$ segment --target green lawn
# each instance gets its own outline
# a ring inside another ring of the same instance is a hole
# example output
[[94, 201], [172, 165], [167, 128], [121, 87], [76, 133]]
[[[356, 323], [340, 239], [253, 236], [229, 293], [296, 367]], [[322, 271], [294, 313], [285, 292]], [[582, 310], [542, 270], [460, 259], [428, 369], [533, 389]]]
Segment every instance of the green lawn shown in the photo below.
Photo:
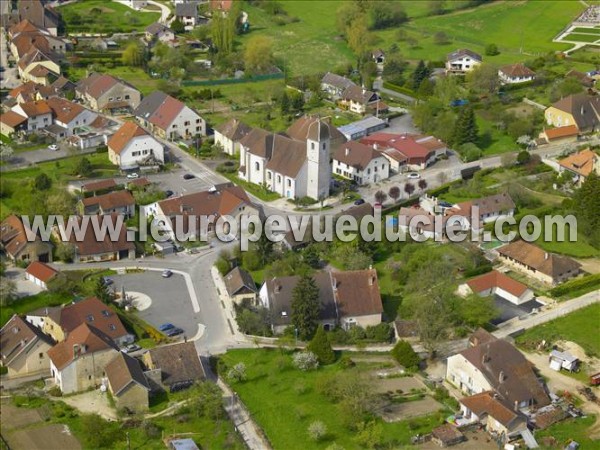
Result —
[[[334, 442], [346, 449], [356, 449], [361, 448], [354, 439], [356, 432], [347, 431], [343, 423], [340, 405], [332, 402], [319, 393], [318, 386], [323, 378], [347, 370], [363, 370], [364, 368], [343, 369], [339, 363], [323, 367], [314, 372], [300, 372], [292, 366], [290, 354], [274, 349], [246, 349], [230, 351], [220, 358], [230, 367], [239, 362], [246, 363], [248, 380], [231, 386], [249, 409], [252, 416], [262, 428], [275, 449], [298, 450], [326, 448]], [[386, 448], [399, 448], [410, 443], [410, 437], [418, 433], [426, 433], [443, 421], [448, 412], [444, 412], [396, 423], [386, 423], [377, 419], [383, 428], [383, 438]], [[306, 428], [316, 420], [324, 421], [328, 431], [327, 438], [317, 443], [309, 439]]]
[[530, 329], [516, 338], [517, 344], [525, 344], [528, 342], [545, 340], [552, 343], [558, 340], [567, 340], [575, 342], [579, 345], [590, 355], [600, 355], [600, 340], [598, 337], [598, 325], [600, 322], [600, 304], [597, 303], [582, 309], [578, 310], [567, 315], [549, 322]]
[[119, 3], [102, 0], [86, 0], [58, 7], [58, 10], [66, 24], [68, 33], [108, 33], [121, 32], [142, 31], [149, 25], [157, 21], [160, 17], [160, 13], [136, 11], [126, 6]]
[[578, 42], [595, 43], [599, 38], [600, 40], [600, 36], [596, 35], [576, 33], [569, 33], [569, 34], [561, 39], [562, 40], [573, 41]]
[[[395, 42], [401, 47], [403, 56], [410, 59], [444, 60], [447, 53], [458, 48], [466, 47], [483, 54], [486, 44], [496, 44], [500, 49], [500, 55], [490, 57], [484, 56], [484, 60], [498, 63], [517, 62], [531, 57], [526, 55], [569, 49], [569, 44], [552, 43], [552, 39], [574, 18], [586, 8], [581, 3], [568, 1], [498, 1], [472, 9], [458, 11], [441, 16], [421, 17], [413, 20], [403, 27], [409, 36], [416, 38], [419, 42], [415, 48], [396, 41], [397, 28], [378, 33], [382, 40], [384, 50]], [[433, 41], [433, 35], [440, 31], [445, 32], [452, 42], [446, 45], [436, 45]]]
[[476, 118], [479, 129], [479, 139], [477, 143], [478, 147], [483, 151], [483, 157], [509, 152], [516, 151], [518, 150], [518, 146], [511, 137], [502, 131], [497, 129], [492, 122], [483, 117], [481, 111], [477, 111]]
[[588, 429], [596, 422], [596, 415], [591, 415], [583, 418], [570, 419], [560, 422], [544, 430], [539, 430], [535, 432], [536, 439], [540, 444], [547, 437], [553, 437], [557, 441], [557, 446], [552, 448], [566, 448], [570, 441], [574, 440], [579, 443], [582, 449], [589, 449], [598, 448], [598, 440], [592, 440], [589, 436]]
[[285, 65], [290, 74], [296, 76], [328, 71], [356, 60], [345, 42], [337, 37], [336, 12], [340, 5], [337, 1], [324, 1], [318, 0], [300, 1], [292, 0], [281, 3], [289, 16], [297, 17], [300, 21], [281, 26], [275, 24], [272, 17], [259, 8], [245, 4], [244, 9], [249, 15], [252, 30], [248, 34], [242, 37], [241, 41], [244, 45], [251, 36], [262, 35], [272, 38], [275, 56]]
[[600, 29], [594, 28], [581, 27], [577, 27], [571, 30], [572, 33], [579, 33], [600, 35]]

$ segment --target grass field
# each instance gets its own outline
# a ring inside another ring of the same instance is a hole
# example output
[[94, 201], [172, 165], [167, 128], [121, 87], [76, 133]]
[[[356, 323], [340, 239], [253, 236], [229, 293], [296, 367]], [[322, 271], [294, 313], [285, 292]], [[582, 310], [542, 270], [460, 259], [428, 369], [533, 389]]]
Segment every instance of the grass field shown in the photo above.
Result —
[[541, 443], [547, 437], [553, 437], [557, 441], [557, 446], [551, 448], [566, 448], [570, 441], [573, 440], [579, 443], [581, 449], [591, 449], [598, 448], [598, 440], [594, 440], [589, 437], [588, 429], [596, 422], [596, 415], [588, 415], [590, 416], [574, 419], [569, 419], [555, 424], [544, 430], [537, 430], [535, 435], [538, 442]]
[[565, 36], [560, 40], [565, 41], [581, 42], [590, 43], [595, 43], [600, 37], [599, 35], [586, 34], [578, 33], [569, 33], [569, 34]]
[[598, 339], [598, 325], [600, 322], [600, 304], [596, 303], [588, 307], [578, 310], [567, 315], [544, 324], [530, 329], [516, 338], [517, 343], [524, 343], [528, 341], [538, 341], [545, 340], [552, 343], [558, 340], [566, 340], [574, 342], [581, 346], [585, 350], [588, 355], [600, 356], [600, 339]]
[[68, 27], [68, 33], [107, 33], [120, 32], [141, 31], [149, 25], [157, 21], [160, 17], [160, 13], [135, 11], [128, 7], [119, 3], [102, 0], [86, 0], [62, 6], [58, 9]]
[[[569, 48], [568, 44], [553, 43], [552, 39], [576, 16], [585, 8], [581, 3], [566, 1], [517, 1], [513, 2], [499, 1], [473, 9], [459, 11], [441, 16], [422, 17], [411, 21], [404, 27], [408, 35], [417, 39], [420, 43], [415, 47], [404, 45], [396, 39], [397, 29], [391, 29], [377, 34], [383, 39], [382, 48], [387, 49], [394, 41], [400, 46], [403, 56], [410, 59], [443, 60], [447, 53], [458, 48], [467, 47], [484, 55], [485, 45], [495, 43], [501, 51], [500, 55], [490, 57], [484, 56], [484, 60], [499, 63], [515, 62], [530, 58], [532, 54], [540, 54], [550, 51], [565, 50]], [[433, 35], [440, 31], [445, 32], [452, 42], [446, 45], [436, 45], [433, 41]]]
[[577, 27], [570, 30], [573, 33], [580, 33], [595, 34], [600, 36], [600, 29], [596, 28]]
[[[246, 364], [248, 378], [246, 382], [233, 384], [233, 388], [250, 411], [252, 416], [264, 431], [275, 449], [297, 450], [326, 448], [334, 442], [346, 449], [356, 449], [361, 448], [354, 439], [356, 432], [349, 432], [344, 426], [340, 405], [330, 401], [317, 391], [323, 377], [334, 376], [345, 370], [364, 370], [360, 363], [354, 369], [343, 369], [339, 363], [323, 367], [311, 372], [301, 372], [292, 367], [290, 354], [282, 353], [278, 350], [256, 349], [232, 350], [221, 357], [229, 368], [240, 361]], [[410, 437], [418, 433], [428, 432], [432, 427], [437, 426], [447, 413], [437, 413], [432, 415], [394, 423], [385, 423], [377, 418], [377, 423], [382, 426], [384, 445], [380, 448], [397, 448], [410, 444]], [[310, 441], [306, 428], [315, 420], [323, 421], [327, 427], [327, 437], [319, 442]]]

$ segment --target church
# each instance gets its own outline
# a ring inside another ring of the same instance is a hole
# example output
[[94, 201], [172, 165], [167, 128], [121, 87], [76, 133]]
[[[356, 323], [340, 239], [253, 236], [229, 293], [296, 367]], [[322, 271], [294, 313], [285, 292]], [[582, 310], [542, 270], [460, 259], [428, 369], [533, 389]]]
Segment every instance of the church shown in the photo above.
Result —
[[330, 162], [332, 150], [346, 141], [342, 133], [325, 119], [311, 116], [304, 116], [292, 124], [283, 135], [256, 128], [251, 131], [240, 140], [240, 160], [239, 177], [245, 181], [264, 186], [285, 198], [295, 198], [310, 197], [317, 200], [328, 197], [331, 179], [331, 166]]

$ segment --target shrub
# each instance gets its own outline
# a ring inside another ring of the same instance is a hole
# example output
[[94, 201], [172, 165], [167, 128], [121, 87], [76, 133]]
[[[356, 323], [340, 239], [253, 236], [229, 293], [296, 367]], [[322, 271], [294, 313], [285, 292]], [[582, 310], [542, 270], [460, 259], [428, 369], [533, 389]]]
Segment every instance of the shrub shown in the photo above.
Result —
[[340, 366], [345, 369], [354, 367], [357, 364], [348, 356], [343, 356], [340, 360]]
[[309, 436], [313, 441], [317, 442], [321, 440], [326, 436], [327, 432], [327, 427], [322, 421], [318, 420], [311, 423], [308, 427], [308, 432]]
[[367, 326], [365, 330], [366, 338], [373, 341], [380, 342], [390, 342], [393, 337], [393, 330], [389, 323], [381, 323], [374, 326]]
[[54, 386], [48, 390], [48, 394], [53, 397], [60, 397], [62, 396], [62, 392], [59, 386]]
[[582, 290], [590, 288], [594, 288], [600, 286], [600, 274], [595, 274], [572, 280], [564, 283], [550, 290], [549, 293], [551, 297], [560, 297], [566, 294], [573, 293]]
[[420, 361], [419, 357], [408, 342], [403, 340], [399, 340], [391, 351], [391, 355], [403, 366], [407, 369], [414, 370], [418, 368]]
[[488, 44], [485, 48], [485, 54], [488, 56], [494, 56], [499, 54], [500, 52], [497, 46], [498, 45], [491, 43], [493, 44]]
[[335, 354], [331, 347], [327, 334], [323, 327], [324, 326], [319, 326], [313, 338], [307, 347], [307, 350], [315, 354], [319, 362], [320, 363], [325, 365], [335, 362]]
[[294, 354], [293, 359], [293, 363], [295, 367], [302, 371], [316, 370], [319, 366], [319, 362], [317, 356], [313, 353], [309, 351], [305, 351]]
[[234, 367], [229, 370], [227, 374], [227, 378], [231, 381], [240, 382], [245, 381], [247, 377], [246, 370], [246, 365], [241, 362], [235, 365]]
[[224, 258], [220, 257], [215, 263], [215, 266], [221, 275], [226, 275], [230, 270], [230, 263]]

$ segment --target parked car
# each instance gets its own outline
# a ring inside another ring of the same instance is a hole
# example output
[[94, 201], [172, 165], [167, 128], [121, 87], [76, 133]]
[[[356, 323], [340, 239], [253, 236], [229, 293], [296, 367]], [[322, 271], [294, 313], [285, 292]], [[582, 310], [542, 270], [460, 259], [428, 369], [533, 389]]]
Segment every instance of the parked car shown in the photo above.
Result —
[[171, 190], [166, 190], [165, 192], [165, 196], [168, 198], [174, 195], [174, 192]]
[[195, 175], [188, 173], [187, 173], [183, 175], [183, 179], [186, 180], [194, 179], [195, 177]]
[[102, 276], [102, 281], [105, 286], [109, 286], [113, 284], [115, 282], [109, 277], [104, 276], [103, 278]]
[[135, 172], [127, 174], [126, 178], [129, 179], [137, 179], [139, 178], [139, 174]]
[[52, 144], [48, 146], [48, 150], [49, 149], [52, 151], [58, 151], [59, 149], [58, 145], [56, 144]]
[[136, 351], [141, 350], [142, 347], [137, 344], [132, 344], [125, 347], [124, 350], [125, 353], [132, 353]]
[[359, 199], [358, 199], [354, 201], [354, 205], [360, 205], [365, 203], [365, 200], [361, 198]]
[[170, 329], [175, 328], [175, 327], [173, 324], [169, 323], [164, 323], [158, 327], [159, 331], [165, 332], [166, 331]]
[[163, 271], [161, 275], [164, 278], [168, 278], [172, 276], [173, 272], [171, 270], [167, 269]]
[[183, 333], [184, 332], [181, 328], [175, 327], [165, 331], [166, 336], [171, 337], [179, 335]]
[[412, 172], [407, 175], [408, 180], [409, 179], [418, 179], [420, 178], [420, 174], [415, 172]]

